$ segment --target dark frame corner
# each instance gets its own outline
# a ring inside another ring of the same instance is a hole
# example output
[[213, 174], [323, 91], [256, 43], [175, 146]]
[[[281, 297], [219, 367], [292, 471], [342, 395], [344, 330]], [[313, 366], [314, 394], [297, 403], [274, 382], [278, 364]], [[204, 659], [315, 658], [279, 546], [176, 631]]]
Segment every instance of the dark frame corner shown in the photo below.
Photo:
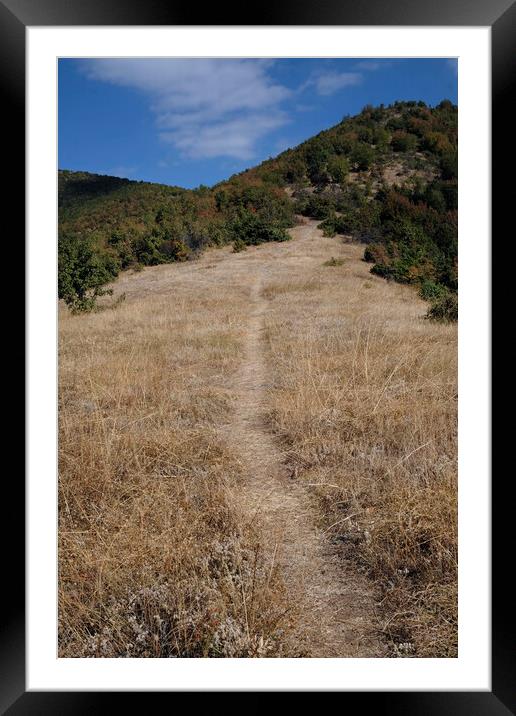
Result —
[[[17, 217], [16, 234], [20, 234], [19, 217], [25, 217], [25, 196], [21, 189], [25, 181], [25, 27], [41, 25], [378, 25], [490, 26], [492, 33], [492, 165], [499, 167], [492, 177], [493, 235], [501, 235], [505, 211], [514, 203], [513, 182], [502, 179], [501, 165], [513, 167], [511, 160], [514, 114], [510, 101], [516, 75], [516, 4], [511, 0], [488, 0], [465, 3], [460, 0], [415, 0], [408, 4], [403, 0], [370, 0], [366, 3], [343, 3], [333, 0], [318, 4], [288, 0], [281, 5], [269, 3], [260, 7], [260, 13], [234, 14], [233, 9], [216, 6], [204, 9], [201, 24], [197, 10], [160, 0], [0, 0], [0, 88], [7, 141], [3, 148], [11, 152], [10, 179], [5, 204]], [[492, 692], [360, 692], [346, 693], [345, 700], [348, 708], [357, 697], [375, 712], [416, 716], [505, 716], [516, 713], [515, 627], [512, 590], [501, 581], [507, 572], [508, 552], [512, 536], [508, 480], [493, 480], [493, 511]], [[10, 485], [16, 519], [9, 528], [4, 520], [4, 548], [8, 563], [4, 571], [8, 578], [11, 611], [3, 614], [0, 649], [0, 712], [14, 715], [41, 713], [78, 714], [102, 711], [115, 696], [120, 708], [120, 699], [139, 701], [146, 711], [157, 694], [46, 692], [25, 692], [24, 536], [24, 481], [18, 476]], [[508, 281], [493, 283], [493, 303], [510, 305]], [[492, 440], [492, 456], [501, 455], [509, 437], [500, 425]], [[492, 311], [492, 325], [494, 330], [499, 313]], [[499, 263], [493, 253], [492, 267], [494, 274]], [[508, 375], [499, 370], [496, 375]], [[493, 388], [497, 379], [493, 373]]]

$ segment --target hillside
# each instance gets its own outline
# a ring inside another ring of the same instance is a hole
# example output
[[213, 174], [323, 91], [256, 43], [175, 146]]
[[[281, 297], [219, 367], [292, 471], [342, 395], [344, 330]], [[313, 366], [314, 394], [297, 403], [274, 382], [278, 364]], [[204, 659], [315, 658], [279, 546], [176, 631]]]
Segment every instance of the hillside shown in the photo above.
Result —
[[79, 172], [59, 172], [59, 317], [59, 656], [66, 658], [249, 658], [277, 657], [452, 658], [457, 656], [457, 326], [450, 322], [457, 314], [457, 108], [446, 101], [433, 108], [413, 101], [364, 110], [294, 148], [215, 185], [194, 190]]
[[76, 317], [60, 305], [59, 332], [59, 656], [64, 657], [435, 657], [454, 657], [457, 653], [457, 326], [421, 321], [426, 306], [409, 287], [370, 274], [361, 245], [323, 236], [315, 221], [307, 220], [291, 230], [292, 241], [263, 244], [235, 254], [228, 246], [204, 252], [197, 260], [124, 272], [114, 286], [116, 308]]
[[457, 108], [446, 100], [432, 109], [421, 102], [399, 102], [387, 107], [365, 107], [363, 111], [282, 154], [213, 187], [193, 190], [64, 170], [59, 173], [59, 198], [60, 294], [75, 309], [89, 308], [104, 284], [126, 268], [185, 260], [195, 257], [206, 246], [233, 243], [236, 250], [271, 240], [287, 240], [286, 229], [295, 225], [295, 214], [319, 219], [326, 236], [341, 234], [366, 243], [364, 258], [372, 264], [372, 272], [389, 279], [419, 285], [424, 298], [432, 299], [449, 313], [456, 313], [457, 265]]

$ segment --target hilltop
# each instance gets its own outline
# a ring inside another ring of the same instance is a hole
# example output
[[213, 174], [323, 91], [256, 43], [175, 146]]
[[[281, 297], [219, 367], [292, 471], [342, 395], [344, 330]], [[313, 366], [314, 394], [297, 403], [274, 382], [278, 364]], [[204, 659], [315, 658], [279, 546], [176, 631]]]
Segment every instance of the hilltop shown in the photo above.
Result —
[[79, 172], [59, 171], [59, 294], [73, 309], [91, 308], [103, 285], [124, 269], [195, 258], [204, 247], [232, 243], [236, 251], [264, 242], [289, 239], [287, 229], [295, 225], [297, 216], [302, 215], [319, 220], [326, 236], [342, 235], [365, 243], [364, 257], [374, 274], [400, 282], [418, 284], [424, 298], [435, 300], [437, 313], [456, 314], [457, 264], [457, 107], [447, 100], [432, 108], [421, 102], [397, 102], [390, 106], [366, 107], [357, 117], [345, 117], [340, 123], [285, 152], [210, 188], [202, 186], [194, 190]]

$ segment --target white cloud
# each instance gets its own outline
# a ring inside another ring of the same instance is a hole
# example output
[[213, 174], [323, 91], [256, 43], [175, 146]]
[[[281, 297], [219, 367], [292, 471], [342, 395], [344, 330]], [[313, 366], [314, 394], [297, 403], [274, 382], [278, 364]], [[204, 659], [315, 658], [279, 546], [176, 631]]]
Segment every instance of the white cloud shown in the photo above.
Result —
[[362, 74], [355, 72], [340, 72], [332, 71], [330, 72], [318, 72], [313, 74], [304, 84], [301, 89], [303, 90], [310, 87], [314, 87], [318, 94], [324, 96], [328, 96], [333, 94], [346, 87], [355, 86], [361, 83], [363, 78]]
[[219, 156], [229, 156], [244, 160], [252, 158], [255, 153], [255, 145], [258, 140], [269, 132], [282, 126], [288, 121], [284, 112], [276, 111], [272, 114], [261, 114], [247, 115], [242, 118], [233, 118], [211, 123], [180, 121], [172, 131], [165, 131], [161, 133], [161, 138], [177, 147], [183, 155], [193, 159], [212, 158]]
[[271, 65], [268, 60], [186, 59], [103, 59], [87, 61], [86, 70], [87, 77], [135, 89], [148, 95], [162, 139], [176, 147], [184, 157], [196, 158], [228, 156], [240, 159], [249, 159], [254, 155], [256, 142], [267, 133], [285, 124], [289, 119], [280, 105], [292, 95], [292, 91], [273, 81], [267, 72]]

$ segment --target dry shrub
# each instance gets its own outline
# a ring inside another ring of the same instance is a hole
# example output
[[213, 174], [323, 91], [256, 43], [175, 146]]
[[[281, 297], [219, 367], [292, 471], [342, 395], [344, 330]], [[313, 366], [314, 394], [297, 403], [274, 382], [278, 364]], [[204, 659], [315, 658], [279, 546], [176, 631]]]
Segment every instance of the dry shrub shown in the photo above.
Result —
[[333, 540], [342, 545], [343, 555], [356, 561], [378, 584], [380, 627], [395, 656], [449, 657], [457, 654], [457, 486], [456, 482], [457, 432], [456, 328], [422, 321], [425, 306], [410, 288], [388, 284], [370, 276], [356, 262], [357, 271], [342, 278], [332, 272], [317, 293], [311, 290], [290, 295], [270, 290], [273, 308], [268, 324], [268, 340], [273, 382], [270, 390], [271, 420], [299, 479], [310, 485], [320, 500], [323, 521]]
[[240, 326], [237, 314], [238, 296], [212, 288], [202, 296], [185, 286], [164, 296], [132, 297], [115, 310], [75, 318], [63, 312], [60, 319], [59, 560], [59, 654], [64, 657], [209, 657], [276, 656], [285, 610], [281, 583], [259, 546], [259, 536], [243, 521], [233, 496], [240, 480], [240, 465], [216, 429], [228, 417], [233, 398], [229, 386], [240, 355]]

